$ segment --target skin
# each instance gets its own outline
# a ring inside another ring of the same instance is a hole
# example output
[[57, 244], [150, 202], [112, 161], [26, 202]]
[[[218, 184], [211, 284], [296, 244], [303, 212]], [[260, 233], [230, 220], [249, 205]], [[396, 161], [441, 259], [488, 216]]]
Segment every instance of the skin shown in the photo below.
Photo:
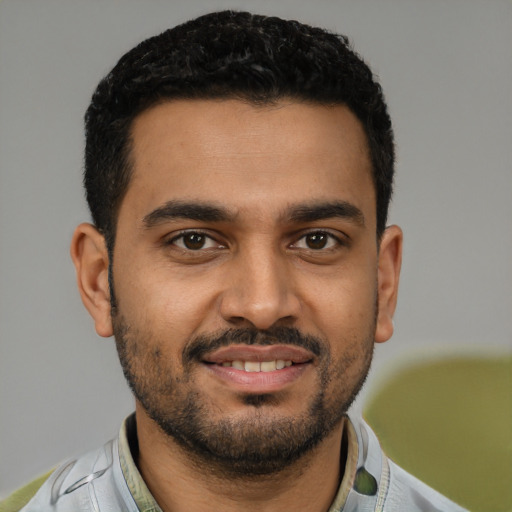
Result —
[[[365, 134], [356, 117], [344, 106], [330, 107], [285, 101], [273, 106], [257, 107], [234, 100], [181, 100], [160, 104], [140, 114], [132, 125], [134, 173], [119, 212], [113, 266], [118, 315], [130, 327], [134, 370], [144, 379], [144, 364], [153, 363], [164, 374], [172, 375], [180, 393], [193, 392], [205, 407], [212, 424], [226, 419], [270, 429], [274, 422], [307, 416], [311, 402], [322, 388], [328, 405], [347, 400], [368, 369], [372, 342], [385, 342], [392, 334], [401, 259], [402, 232], [395, 226], [388, 227], [379, 241], [376, 235], [376, 201]], [[137, 466], [163, 510], [312, 510], [327, 510], [339, 486], [342, 419], [314, 449], [274, 476], [233, 480], [222, 478], [222, 473], [201, 469], [197, 458], [161, 430], [137, 400], [136, 413], [140, 452]], [[197, 362], [186, 368], [182, 361], [183, 350], [195, 337], [248, 327], [262, 330], [290, 326], [319, 339], [331, 356], [328, 361], [313, 357], [298, 376], [273, 389], [276, 401], [256, 407], [243, 401], [255, 389], [218, 377], [208, 365]], [[92, 226], [84, 223], [76, 229], [71, 249], [82, 299], [94, 319], [97, 333], [108, 338], [114, 331], [108, 283], [108, 255], [102, 235]], [[223, 220], [209, 221], [161, 216], [162, 207], [174, 201], [214, 205], [229, 214]], [[349, 214], [297, 219], [298, 207], [335, 203], [350, 204]], [[184, 229], [205, 234], [205, 245], [188, 249], [181, 237]], [[155, 392], [155, 400], [165, 408], [164, 397]], [[331, 378], [322, 384], [320, 374], [323, 370]], [[320, 234], [327, 245], [317, 244]]]

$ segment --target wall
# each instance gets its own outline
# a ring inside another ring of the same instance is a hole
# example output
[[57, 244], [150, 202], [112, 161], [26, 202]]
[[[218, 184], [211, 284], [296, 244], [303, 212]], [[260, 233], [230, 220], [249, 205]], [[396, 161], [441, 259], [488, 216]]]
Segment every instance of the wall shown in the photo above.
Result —
[[67, 247], [75, 225], [88, 218], [81, 188], [83, 140], [82, 117], [96, 83], [113, 65], [119, 56], [142, 39], [211, 9], [233, 7], [298, 19], [348, 34], [380, 77], [394, 121], [398, 145], [397, 184], [391, 219], [405, 230], [405, 250], [402, 283], [394, 339], [378, 348], [369, 388], [375, 387], [392, 363], [433, 356], [450, 351], [511, 351], [512, 273], [512, 101], [512, 2], [504, 0], [433, 0], [426, 2], [407, 0], [226, 1], [98, 0], [13, 0], [0, 2], [0, 492], [1, 496], [61, 460], [96, 446], [117, 433], [121, 419], [132, 410], [132, 401], [116, 359], [113, 341], [98, 338], [77, 294]]

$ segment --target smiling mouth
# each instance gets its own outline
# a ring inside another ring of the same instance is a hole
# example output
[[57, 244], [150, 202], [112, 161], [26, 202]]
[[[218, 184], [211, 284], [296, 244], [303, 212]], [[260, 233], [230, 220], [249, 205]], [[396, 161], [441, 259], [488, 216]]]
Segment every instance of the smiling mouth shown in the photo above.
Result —
[[240, 370], [247, 372], [270, 372], [278, 370], [283, 370], [292, 366], [312, 362], [314, 358], [313, 354], [307, 350], [300, 347], [279, 344], [275, 345], [242, 345], [238, 344], [220, 348], [202, 358], [203, 363]]
[[225, 361], [220, 364], [220, 366], [225, 367], [231, 367], [235, 369], [240, 370], [247, 372], [270, 372], [283, 369], [289, 367], [293, 365], [291, 360], [276, 359], [278, 360], [260, 361], [245, 361], [241, 360]]
[[237, 344], [220, 348], [202, 358], [202, 362], [216, 378], [239, 392], [257, 394], [278, 392], [289, 386], [303, 375], [314, 363], [315, 356], [309, 351], [301, 347], [281, 344], [273, 345], [249, 345]]

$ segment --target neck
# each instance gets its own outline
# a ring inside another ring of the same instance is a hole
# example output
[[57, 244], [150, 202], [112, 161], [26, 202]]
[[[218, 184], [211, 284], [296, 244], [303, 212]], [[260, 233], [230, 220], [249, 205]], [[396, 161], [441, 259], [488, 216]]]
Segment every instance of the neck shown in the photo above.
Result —
[[313, 450], [288, 467], [277, 473], [262, 476], [227, 478], [223, 473], [215, 471], [213, 467], [206, 462], [202, 463], [158, 428], [137, 403], [136, 413], [139, 453], [137, 463], [140, 473], [163, 512], [205, 512], [222, 510], [227, 512], [250, 511], [269, 512], [288, 510], [307, 510], [313, 512], [327, 512], [337, 492], [343, 473], [344, 463], [340, 461], [343, 422]]

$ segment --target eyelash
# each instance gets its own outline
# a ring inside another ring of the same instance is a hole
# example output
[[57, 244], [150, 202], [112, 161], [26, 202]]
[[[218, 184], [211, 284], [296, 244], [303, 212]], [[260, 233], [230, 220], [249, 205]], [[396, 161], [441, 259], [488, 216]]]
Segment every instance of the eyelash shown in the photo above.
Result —
[[334, 242], [334, 246], [328, 247], [313, 248], [309, 247], [304, 248], [304, 250], [308, 250], [314, 252], [319, 252], [333, 250], [338, 247], [347, 246], [347, 241], [343, 240], [341, 237], [337, 236], [330, 232], [325, 230], [312, 230], [301, 235], [292, 245], [292, 247], [297, 247], [298, 243], [302, 241], [307, 239], [308, 236], [324, 236], [328, 238], [326, 244], [327, 245]]
[[[335, 249], [337, 247], [342, 247], [347, 245], [347, 241], [338, 236], [335, 235], [328, 231], [322, 230], [313, 230], [302, 234], [288, 247], [299, 249], [308, 250], [314, 252], [324, 252]], [[193, 230], [184, 230], [164, 242], [166, 246], [174, 246], [184, 251], [191, 252], [199, 252], [202, 250], [210, 249], [209, 247], [205, 248], [201, 247], [194, 249], [178, 246], [176, 242], [181, 239], [182, 241], [188, 235], [198, 235], [202, 237], [206, 240], [212, 241], [218, 244], [218, 248], [225, 248], [225, 246], [219, 242], [207, 232], [197, 229]], [[306, 247], [302, 248], [297, 245], [309, 236], [326, 236], [328, 239], [325, 245], [329, 245], [332, 241], [336, 245], [329, 247], [322, 247], [316, 248]]]
[[180, 232], [176, 235], [169, 239], [165, 241], [165, 246], [171, 246], [173, 245], [184, 251], [199, 252], [201, 249], [196, 250], [177, 246], [176, 243], [179, 239], [183, 240], [188, 235], [198, 235], [203, 237], [208, 240], [212, 241], [216, 243], [221, 247], [226, 247], [222, 244], [221, 244], [213, 237], [208, 233], [199, 229], [195, 229], [191, 230], [184, 230]]

